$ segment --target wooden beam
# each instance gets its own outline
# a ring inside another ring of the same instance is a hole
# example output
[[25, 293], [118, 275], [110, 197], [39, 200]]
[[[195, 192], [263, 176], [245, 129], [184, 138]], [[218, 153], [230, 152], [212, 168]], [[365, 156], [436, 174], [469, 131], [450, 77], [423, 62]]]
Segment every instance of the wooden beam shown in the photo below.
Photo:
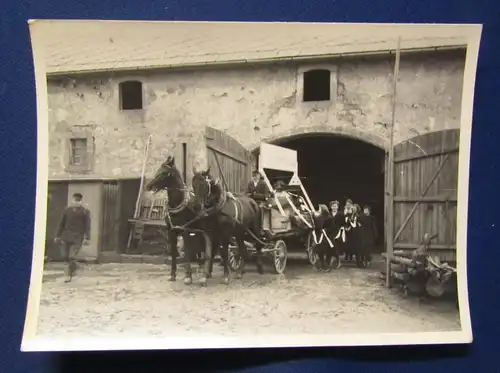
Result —
[[[449, 158], [449, 154], [447, 154], [433, 175], [433, 176], [426, 186], [421, 196], [421, 199], [425, 197], [428, 191], [434, 182]], [[412, 209], [394, 237], [394, 239], [393, 243], [395, 243], [410, 220], [420, 204], [419, 200], [414, 205]]]
[[207, 148], [211, 149], [213, 151], [217, 152], [234, 160], [246, 166], [248, 162], [248, 160], [246, 160], [242, 157], [226, 149], [224, 149], [215, 144], [207, 142]]
[[398, 36], [395, 60], [393, 79], [392, 106], [392, 122], [391, 127], [388, 160], [388, 164], [387, 195], [388, 199], [387, 208], [387, 247], [386, 274], [386, 286], [391, 288], [391, 270], [390, 261], [393, 256], [393, 245], [394, 241], [393, 237], [394, 231], [394, 204], [393, 200], [394, 190], [394, 136], [395, 121], [397, 84], [399, 74], [401, 37]]
[[417, 203], [415, 202], [422, 203], [457, 203], [457, 198], [455, 197], [449, 198], [451, 197], [445, 196], [436, 196], [422, 197], [417, 196], [413, 197], [401, 196], [394, 196], [394, 202], [407, 203]]
[[[416, 243], [397, 243], [392, 246], [396, 249], [407, 250], [412, 250], [416, 249], [420, 247], [420, 244]], [[449, 245], [435, 244], [429, 246], [429, 250], [456, 250], [456, 245]]]
[[412, 155], [413, 156], [395, 158], [394, 163], [401, 163], [405, 162], [410, 161], [427, 158], [437, 156], [455, 153], [459, 153], [459, 149], [458, 147], [454, 147], [454, 148], [442, 150], [431, 152], [426, 152], [426, 154]]

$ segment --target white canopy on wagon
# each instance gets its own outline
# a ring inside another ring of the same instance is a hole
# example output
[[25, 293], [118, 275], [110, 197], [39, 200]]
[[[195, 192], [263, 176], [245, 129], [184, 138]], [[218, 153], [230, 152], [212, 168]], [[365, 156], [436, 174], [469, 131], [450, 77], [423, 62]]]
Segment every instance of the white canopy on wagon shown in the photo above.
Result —
[[[270, 191], [274, 193], [274, 200], [278, 209], [282, 216], [287, 216], [282, 204], [277, 196], [266, 171], [267, 170], [274, 170], [292, 173], [292, 177], [288, 183], [289, 186], [298, 186], [303, 194], [303, 199], [307, 210], [312, 213], [316, 211], [307, 192], [304, 187], [298, 174], [298, 160], [297, 151], [279, 146], [266, 143], [261, 143], [259, 151], [259, 170]], [[315, 228], [304, 217], [300, 210], [294, 204], [291, 200], [288, 195], [285, 195], [286, 200], [296, 215], [310, 228]], [[331, 247], [332, 245], [323, 228], [319, 243], [324, 236]], [[316, 243], [318, 243], [315, 233], [313, 233]]]

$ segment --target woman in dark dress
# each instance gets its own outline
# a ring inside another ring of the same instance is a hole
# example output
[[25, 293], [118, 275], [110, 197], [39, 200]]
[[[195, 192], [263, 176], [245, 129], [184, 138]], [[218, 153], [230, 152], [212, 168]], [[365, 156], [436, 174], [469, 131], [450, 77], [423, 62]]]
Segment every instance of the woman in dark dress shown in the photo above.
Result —
[[362, 262], [367, 266], [369, 266], [371, 261], [371, 253], [373, 252], [377, 238], [377, 230], [375, 217], [371, 214], [371, 210], [370, 206], [364, 206], [363, 213], [360, 217], [360, 222], [361, 226], [360, 233], [361, 231], [360, 244], [360, 254], [362, 257]]
[[345, 235], [341, 229], [344, 220], [344, 216], [339, 210], [339, 203], [337, 200], [329, 202], [330, 212], [328, 223], [326, 230], [329, 237], [330, 237], [334, 247], [328, 252], [327, 257], [327, 262], [329, 263], [333, 255], [336, 259], [336, 268], [339, 268], [341, 264], [340, 261], [340, 256], [342, 252], [342, 246], [344, 242]]
[[357, 266], [360, 267], [360, 263], [361, 257], [360, 253], [361, 241], [361, 225], [359, 220], [361, 209], [357, 203], [353, 205], [352, 213], [349, 220], [350, 228], [350, 233], [349, 235], [350, 239], [351, 261], [354, 254]]
[[345, 241], [342, 246], [342, 250], [345, 256], [345, 260], [352, 260], [352, 256], [353, 252], [352, 251], [353, 245], [352, 238], [353, 240], [351, 221], [354, 207], [351, 199], [348, 199], [345, 204], [342, 223], [342, 227], [344, 228], [345, 236]]

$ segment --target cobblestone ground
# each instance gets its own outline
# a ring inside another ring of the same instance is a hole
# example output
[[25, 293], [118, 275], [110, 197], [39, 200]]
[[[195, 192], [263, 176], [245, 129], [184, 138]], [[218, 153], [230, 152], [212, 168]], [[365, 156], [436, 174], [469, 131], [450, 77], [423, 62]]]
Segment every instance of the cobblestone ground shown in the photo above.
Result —
[[82, 265], [76, 279], [70, 283], [63, 283], [63, 267], [59, 264], [48, 264], [45, 271], [39, 318], [38, 331], [40, 337], [115, 336], [166, 336], [181, 332], [186, 335], [212, 333], [229, 336], [250, 333], [355, 333], [445, 331], [460, 330], [459, 315], [453, 302], [433, 302], [403, 297], [400, 291], [385, 288], [376, 269], [359, 269], [345, 266], [330, 273], [316, 273], [303, 262], [290, 263], [285, 276], [277, 276], [269, 270], [263, 275], [258, 275], [253, 265], [247, 264], [247, 272], [242, 280], [233, 279], [229, 285], [223, 285], [220, 266], [214, 265], [215, 274], [205, 289], [196, 285], [183, 285], [181, 272], [176, 283], [167, 282], [167, 266], [140, 264], [118, 264]]

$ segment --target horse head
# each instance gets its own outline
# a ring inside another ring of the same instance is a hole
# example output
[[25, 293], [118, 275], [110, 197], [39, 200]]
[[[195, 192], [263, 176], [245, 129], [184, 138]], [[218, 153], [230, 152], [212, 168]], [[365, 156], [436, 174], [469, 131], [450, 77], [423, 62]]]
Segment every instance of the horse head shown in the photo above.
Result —
[[160, 190], [171, 188], [179, 189], [183, 189], [183, 181], [182, 176], [175, 164], [175, 157], [171, 156], [168, 156], [165, 162], [162, 163], [159, 168], [156, 172], [154, 177], [146, 186], [145, 190], [156, 192]]
[[320, 204], [318, 210], [313, 212], [313, 217], [315, 225], [318, 228], [322, 228], [325, 221], [329, 216], [329, 211], [327, 205], [324, 204]]
[[212, 192], [213, 179], [210, 173], [210, 166], [207, 170], [197, 171], [194, 167], [193, 169], [192, 186], [196, 201], [201, 204], [207, 201], [210, 196], [211, 196]]

